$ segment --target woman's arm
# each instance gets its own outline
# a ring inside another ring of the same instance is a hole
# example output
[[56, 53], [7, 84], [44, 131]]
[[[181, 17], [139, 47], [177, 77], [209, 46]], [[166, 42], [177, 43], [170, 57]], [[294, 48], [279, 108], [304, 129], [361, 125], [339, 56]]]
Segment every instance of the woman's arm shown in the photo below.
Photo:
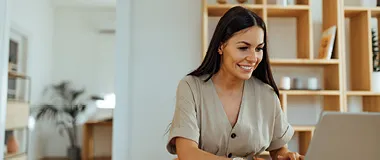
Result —
[[200, 149], [198, 147], [197, 143], [194, 142], [194, 141], [184, 138], [177, 137], [175, 141], [178, 158], [180, 160], [195, 160], [193, 159], [200, 160], [232, 160], [232, 158], [229, 158], [217, 156], [207, 152], [203, 151]]

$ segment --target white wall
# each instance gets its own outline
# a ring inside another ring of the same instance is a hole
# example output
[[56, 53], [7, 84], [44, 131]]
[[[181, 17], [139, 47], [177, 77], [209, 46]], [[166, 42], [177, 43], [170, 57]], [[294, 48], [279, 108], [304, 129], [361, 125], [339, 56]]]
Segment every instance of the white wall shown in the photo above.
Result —
[[[15, 27], [17, 29], [28, 37], [28, 44], [27, 48], [28, 52], [27, 73], [32, 79], [31, 102], [33, 104], [37, 103], [39, 98], [41, 97], [41, 93], [44, 87], [51, 82], [52, 68], [52, 46], [54, 27], [53, 29], [54, 20], [53, 22], [54, 14], [53, 9], [49, 0], [23, 1], [25, 0], [10, 0], [10, 14], [11, 28]], [[31, 141], [29, 148], [30, 157], [39, 157], [41, 151], [39, 142], [38, 144], [39, 137], [37, 132], [32, 132], [30, 137]]]
[[[0, 88], [7, 88], [7, 72], [8, 53], [9, 43], [8, 39], [9, 31], [9, 25], [8, 8], [8, 4], [9, 4], [7, 0], [0, 0]], [[4, 144], [4, 134], [6, 114], [6, 104], [7, 92], [5, 89], [1, 89], [3, 90], [0, 90], [0, 144]], [[0, 145], [0, 159], [3, 159], [4, 154], [4, 145]]]
[[[112, 23], [115, 18], [115, 9], [109, 8], [85, 8], [57, 7], [55, 10], [55, 28], [53, 56], [52, 75], [52, 82], [57, 83], [63, 80], [70, 80], [78, 87], [84, 87], [87, 94], [106, 94], [114, 92], [114, 56], [115, 36], [112, 34], [99, 34], [99, 26]], [[42, 140], [43, 146], [43, 157], [59, 157], [66, 156], [66, 151], [69, 144], [68, 138], [60, 136], [54, 126], [45, 127], [42, 134], [46, 139]], [[95, 156], [107, 156], [111, 155], [111, 147], [112, 127], [103, 127], [94, 129], [96, 142], [95, 143]], [[112, 110], [99, 110], [96, 117], [112, 115]], [[80, 146], [82, 141], [81, 127], [78, 132], [78, 139]]]
[[[132, 31], [131, 43], [132, 51], [131, 61], [133, 66], [131, 73], [118, 73], [124, 75], [128, 74], [132, 80], [131, 97], [128, 98], [132, 100], [131, 110], [130, 135], [130, 159], [171, 159], [165, 148], [167, 137], [165, 131], [173, 116], [175, 100], [175, 91], [179, 81], [182, 78], [189, 72], [197, 67], [201, 61], [201, 27], [201, 1], [185, 0], [187, 1], [169, 0], [161, 0], [157, 1], [145, 0], [132, 1], [131, 7], [132, 9]], [[119, 129], [115, 128], [116, 133]], [[126, 95], [117, 95], [121, 97]]]
[[112, 142], [112, 156], [113, 160], [126, 159], [124, 160], [131, 159], [131, 155], [130, 148], [132, 147], [130, 142], [133, 137], [131, 137], [132, 130], [130, 128], [132, 120], [132, 97], [133, 93], [129, 91], [132, 89], [132, 71], [133, 66], [132, 51], [132, 24], [131, 26], [132, 18], [132, 0], [117, 0], [116, 15], [117, 19], [116, 26], [116, 43], [115, 62], [114, 67], [117, 74], [115, 74], [115, 84], [116, 104], [114, 112], [113, 125], [114, 131], [112, 137], [113, 137]]
[[85, 87], [87, 92], [94, 93], [110, 93], [114, 91], [114, 73], [113, 69], [115, 36], [112, 34], [100, 34], [95, 25], [94, 21], [97, 21], [99, 24], [106, 23], [105, 18], [99, 18], [100, 16], [104, 17], [115, 18], [115, 9], [101, 9], [103, 10], [91, 9], [57, 8], [55, 14], [55, 26], [54, 49], [53, 81], [58, 82], [62, 80], [71, 80], [80, 87]]

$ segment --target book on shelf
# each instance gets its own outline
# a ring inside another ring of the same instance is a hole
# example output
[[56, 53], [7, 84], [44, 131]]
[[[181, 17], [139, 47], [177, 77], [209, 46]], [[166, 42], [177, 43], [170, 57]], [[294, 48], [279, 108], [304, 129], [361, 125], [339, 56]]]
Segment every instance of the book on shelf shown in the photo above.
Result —
[[321, 39], [318, 54], [319, 52], [318, 59], [322, 59], [329, 60], [331, 59], [334, 45], [334, 43], [336, 35], [336, 27], [335, 25], [323, 31]]

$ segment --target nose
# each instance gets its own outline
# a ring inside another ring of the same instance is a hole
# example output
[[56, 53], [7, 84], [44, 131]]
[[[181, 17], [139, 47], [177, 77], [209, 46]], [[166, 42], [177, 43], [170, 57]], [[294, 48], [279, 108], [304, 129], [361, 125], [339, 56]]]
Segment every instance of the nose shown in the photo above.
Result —
[[257, 59], [256, 52], [252, 52], [254, 53], [248, 55], [246, 58], [246, 60], [251, 62], [254, 63], [258, 60]]

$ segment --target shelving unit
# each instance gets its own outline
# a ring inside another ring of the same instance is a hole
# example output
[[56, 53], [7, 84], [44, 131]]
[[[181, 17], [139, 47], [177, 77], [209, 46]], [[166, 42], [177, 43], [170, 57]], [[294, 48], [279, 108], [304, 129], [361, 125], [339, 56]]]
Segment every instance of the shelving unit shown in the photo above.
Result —
[[[348, 79], [351, 81], [348, 83], [348, 87], [345, 93], [346, 98], [348, 99], [352, 97], [362, 97], [362, 112], [380, 112], [380, 92], [374, 92], [372, 89], [372, 71], [373, 73], [372, 64], [373, 66], [372, 58], [371, 23], [371, 18], [375, 18], [378, 20], [377, 25], [378, 25], [377, 32], [379, 29], [380, 25], [380, 7], [353, 7], [344, 7], [344, 16], [342, 20], [349, 20], [348, 26], [349, 30], [344, 32], [350, 35], [345, 35], [349, 44], [346, 48], [349, 49], [349, 53], [347, 57], [348, 62], [346, 68], [350, 70]], [[346, 107], [348, 108], [348, 103], [345, 103]], [[345, 25], [341, 28], [345, 30]]]
[[[24, 74], [13, 71], [8, 71], [8, 79], [21, 79], [26, 81], [26, 83], [29, 82], [28, 93], [27, 91], [28, 97], [24, 99], [12, 99], [8, 98], [7, 104], [6, 123], [5, 129], [7, 134], [8, 133], [12, 134], [12, 139], [15, 139], [17, 143], [18, 152], [12, 152], [4, 153], [4, 160], [26, 160], [27, 158], [28, 135], [29, 130], [28, 125], [29, 121], [30, 107], [29, 101], [30, 95], [30, 77]], [[6, 138], [4, 142], [9, 142]], [[8, 139], [11, 137], [8, 135]], [[5, 145], [10, 145], [9, 143]]]
[[[293, 59], [282, 59], [278, 57], [271, 57], [270, 62], [272, 67], [301, 67], [303, 68], [316, 67], [323, 69], [323, 76], [321, 90], [309, 91], [311, 90], [280, 90], [280, 99], [284, 112], [287, 113], [288, 109], [288, 99], [292, 96], [317, 96], [322, 97], [322, 110], [327, 111], [332, 111], [347, 112], [348, 108], [347, 99], [352, 96], [362, 96], [363, 112], [380, 112], [380, 93], [373, 92], [371, 88], [372, 75], [372, 48], [370, 24], [371, 22], [370, 17], [378, 18], [379, 29], [380, 27], [380, 7], [344, 7], [344, 0], [322, 0], [322, 31], [327, 29], [335, 25], [337, 27], [333, 51], [331, 59], [316, 59], [314, 50], [320, 46], [314, 46], [313, 33], [312, 8], [309, 0], [295, 0], [296, 5], [281, 6], [273, 4], [269, 4], [266, 0], [256, 0], [254, 4], [215, 4], [208, 4], [207, 0], [203, 0], [202, 19], [202, 49], [204, 57], [207, 50], [209, 32], [208, 23], [208, 17], [220, 17], [229, 9], [236, 5], [240, 5], [256, 13], [263, 18], [268, 27], [268, 19], [273, 17], [280, 18], [296, 18], [296, 34], [297, 44], [296, 57]], [[300, 154], [306, 154], [308, 146], [313, 134], [314, 126], [294, 126], [299, 140], [298, 145]], [[350, 18], [350, 38], [346, 40], [345, 29], [345, 18]], [[349, 47], [350, 52], [355, 54], [346, 55], [346, 47]], [[347, 77], [345, 71], [349, 71], [351, 76]], [[348, 46], [344, 43], [347, 41], [351, 42]], [[268, 32], [276, 32], [276, 31], [268, 29]], [[346, 64], [346, 58], [351, 62]], [[346, 86], [350, 81], [348, 89]], [[265, 152], [263, 155], [269, 154]]]

